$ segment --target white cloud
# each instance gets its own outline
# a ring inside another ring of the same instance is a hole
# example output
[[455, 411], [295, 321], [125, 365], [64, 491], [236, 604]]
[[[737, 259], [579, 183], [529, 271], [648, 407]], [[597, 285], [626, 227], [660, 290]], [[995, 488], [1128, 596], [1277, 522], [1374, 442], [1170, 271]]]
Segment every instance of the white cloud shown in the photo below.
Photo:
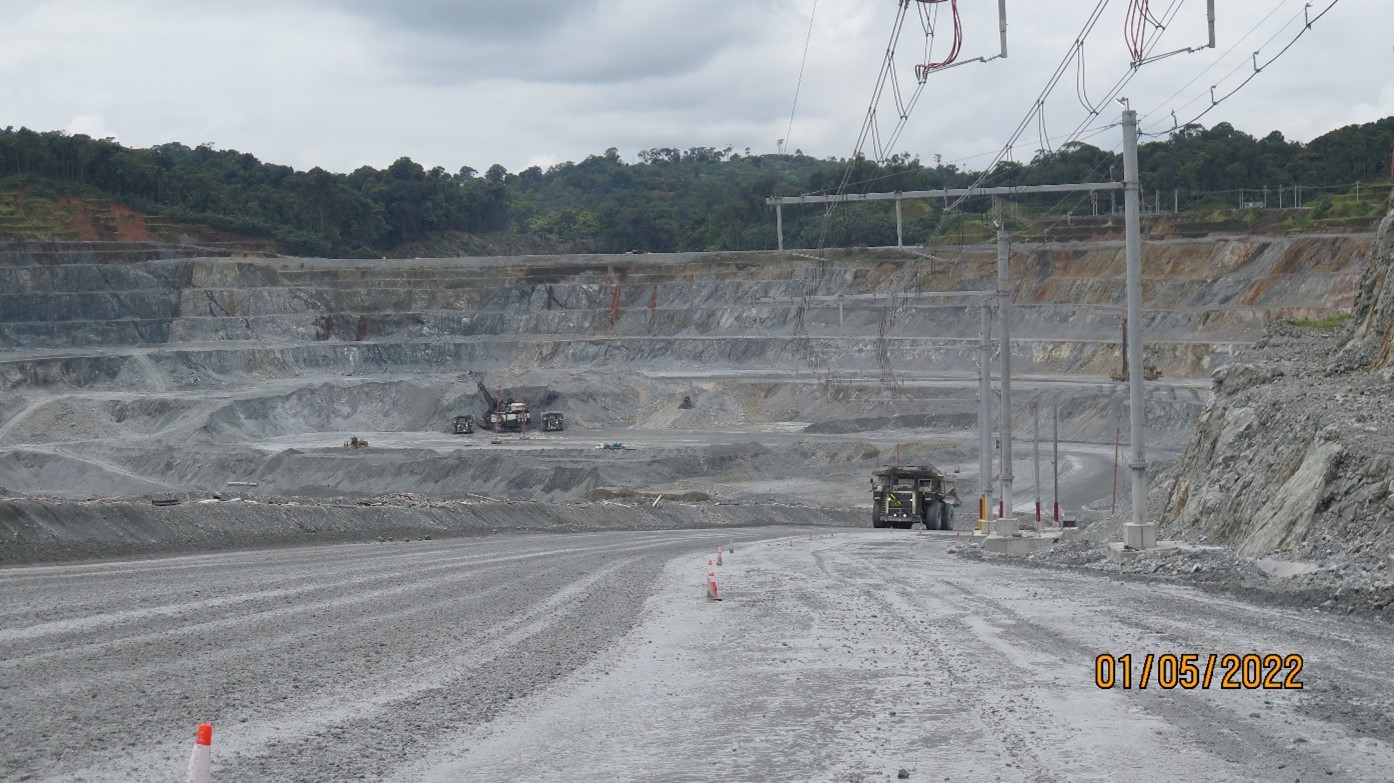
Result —
[[92, 114], [77, 115], [66, 123], [63, 129], [73, 135], [83, 134], [96, 139], [102, 139], [114, 137], [119, 141], [119, 137], [107, 129], [104, 119], [100, 115]]

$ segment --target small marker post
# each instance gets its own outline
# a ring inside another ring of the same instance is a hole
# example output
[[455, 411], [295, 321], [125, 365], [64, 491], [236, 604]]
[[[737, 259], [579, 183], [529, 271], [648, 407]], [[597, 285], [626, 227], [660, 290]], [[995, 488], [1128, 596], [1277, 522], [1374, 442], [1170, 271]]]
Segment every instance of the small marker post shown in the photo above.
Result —
[[212, 723], [200, 723], [197, 729], [194, 748], [189, 761], [187, 783], [211, 783], [211, 761]]

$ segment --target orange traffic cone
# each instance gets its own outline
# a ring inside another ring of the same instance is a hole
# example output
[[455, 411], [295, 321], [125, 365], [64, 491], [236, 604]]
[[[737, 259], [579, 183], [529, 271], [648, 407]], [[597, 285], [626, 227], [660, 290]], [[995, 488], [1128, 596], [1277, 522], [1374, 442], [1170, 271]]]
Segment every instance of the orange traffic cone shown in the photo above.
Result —
[[188, 783], [211, 783], [211, 752], [212, 732], [213, 728], [211, 723], [202, 723], [197, 727], [195, 744], [189, 763], [187, 779]]
[[713, 601], [718, 601], [723, 600], [719, 597], [718, 590], [718, 586], [714, 572], [709, 572], [708, 577], [708, 598]]
[[717, 551], [716, 566], [723, 566], [723, 559], [721, 547], [722, 546], [718, 545]]

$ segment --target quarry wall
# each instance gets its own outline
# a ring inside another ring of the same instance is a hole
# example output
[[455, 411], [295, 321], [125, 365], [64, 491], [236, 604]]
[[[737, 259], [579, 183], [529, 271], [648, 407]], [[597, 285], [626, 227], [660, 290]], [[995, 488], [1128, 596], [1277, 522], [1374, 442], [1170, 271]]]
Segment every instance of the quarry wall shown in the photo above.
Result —
[[[221, 258], [114, 261], [92, 256], [12, 252], [0, 271], [0, 389], [148, 381], [174, 388], [222, 384], [228, 376], [293, 377], [298, 373], [375, 367], [636, 365], [664, 356], [677, 363], [773, 366], [851, 371], [892, 372], [895, 364], [973, 373], [979, 320], [973, 301], [936, 295], [995, 288], [995, 250], [971, 245], [936, 261], [893, 249], [850, 251], [821, 262], [790, 254], [549, 257], [393, 261]], [[1239, 238], [1158, 241], [1146, 244], [1145, 291], [1149, 358], [1171, 375], [1204, 376], [1275, 319], [1323, 314], [1352, 306], [1370, 235], [1334, 235], [1321, 237]], [[1018, 244], [1012, 254], [1014, 358], [1023, 372], [1103, 373], [1117, 365], [1124, 262], [1121, 242]]]

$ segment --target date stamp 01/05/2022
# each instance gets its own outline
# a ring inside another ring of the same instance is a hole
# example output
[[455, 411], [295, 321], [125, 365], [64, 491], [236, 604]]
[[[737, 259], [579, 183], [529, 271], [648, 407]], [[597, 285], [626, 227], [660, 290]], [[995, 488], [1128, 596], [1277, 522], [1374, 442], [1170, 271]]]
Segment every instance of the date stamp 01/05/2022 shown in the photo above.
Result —
[[1209, 689], [1213, 685], [1225, 690], [1295, 690], [1304, 687], [1299, 677], [1304, 664], [1303, 657], [1298, 654], [1288, 654], [1148, 653], [1137, 656], [1131, 654], [1113, 655], [1105, 653], [1095, 658], [1095, 685], [1101, 689], [1145, 689], [1150, 687], [1165, 689]]

